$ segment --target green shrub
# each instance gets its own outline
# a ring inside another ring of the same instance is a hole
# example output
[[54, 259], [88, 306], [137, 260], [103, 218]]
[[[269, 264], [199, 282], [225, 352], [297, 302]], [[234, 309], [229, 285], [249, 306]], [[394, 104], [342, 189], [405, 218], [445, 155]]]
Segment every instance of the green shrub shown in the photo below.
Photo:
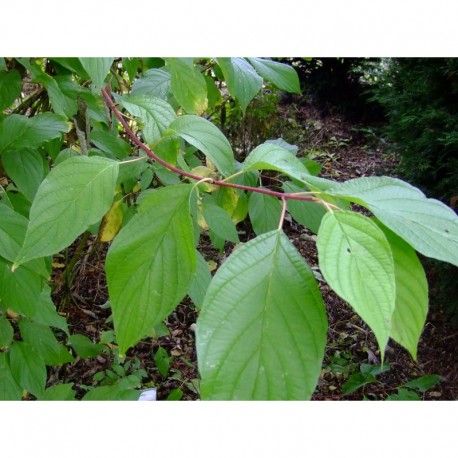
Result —
[[448, 203], [452, 197], [458, 193], [458, 73], [458, 59], [442, 58], [410, 58], [391, 60], [384, 76], [374, 90], [374, 99], [383, 105], [387, 112], [388, 122], [386, 130], [388, 138], [393, 142], [393, 146], [400, 156], [400, 171], [405, 178], [419, 186], [429, 194]]

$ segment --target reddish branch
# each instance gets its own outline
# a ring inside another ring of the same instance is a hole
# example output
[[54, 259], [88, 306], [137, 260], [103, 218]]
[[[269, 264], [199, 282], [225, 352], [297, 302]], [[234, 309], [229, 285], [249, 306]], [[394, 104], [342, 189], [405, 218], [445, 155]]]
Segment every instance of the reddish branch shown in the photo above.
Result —
[[[118, 110], [111, 97], [105, 88], [102, 88], [101, 92], [107, 103], [110, 108], [116, 116], [133, 142], [143, 150], [149, 157], [165, 167], [172, 172], [197, 181], [201, 181], [203, 178], [175, 167], [162, 159], [158, 156], [142, 142], [139, 139], [130, 128], [120, 112]], [[283, 199], [283, 200], [288, 199], [295, 200], [321, 202], [321, 200], [315, 197], [307, 196], [291, 193], [285, 193], [259, 188], [237, 184], [219, 180], [212, 180], [211, 184], [228, 187], [265, 194]]]

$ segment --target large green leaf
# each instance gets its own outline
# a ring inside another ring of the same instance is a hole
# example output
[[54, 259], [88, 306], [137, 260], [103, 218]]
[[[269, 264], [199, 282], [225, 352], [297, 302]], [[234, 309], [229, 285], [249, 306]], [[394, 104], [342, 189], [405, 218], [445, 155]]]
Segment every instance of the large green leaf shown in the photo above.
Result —
[[109, 209], [113, 200], [118, 170], [118, 162], [99, 157], [80, 156], [68, 159], [58, 165], [49, 173], [40, 186], [31, 207], [30, 214], [30, 220], [23, 246], [15, 262], [16, 266], [31, 259], [56, 253], [71, 243], [92, 224], [98, 222]]
[[282, 173], [303, 183], [312, 188], [324, 190], [336, 184], [328, 180], [311, 175], [301, 161], [290, 152], [284, 148], [278, 145], [267, 142], [258, 146], [248, 155], [243, 164], [243, 171], [248, 172], [255, 170], [274, 170]]
[[16, 382], [12, 376], [10, 366], [8, 360], [8, 353], [4, 352], [0, 352], [0, 401], [7, 400], [20, 400], [22, 397], [22, 391], [20, 386]]
[[154, 68], [147, 71], [140, 79], [136, 80], [133, 85], [131, 95], [142, 94], [150, 95], [167, 101], [171, 85], [171, 74], [167, 71], [163, 69], [158, 69]]
[[266, 80], [271, 82], [280, 89], [288, 92], [300, 94], [301, 93], [298, 75], [294, 68], [288, 65], [270, 60], [258, 58], [249, 58], [250, 62], [259, 74]]
[[416, 359], [418, 342], [422, 332], [425, 323], [428, 310], [428, 286], [424, 270], [413, 248], [402, 239], [380, 223], [376, 221], [384, 233], [390, 245], [394, 260], [396, 287], [396, 306], [392, 318], [392, 324], [391, 337], [397, 342], [409, 351], [413, 358]]
[[10, 349], [10, 368], [14, 378], [19, 386], [38, 398], [43, 395], [45, 387], [47, 375], [45, 363], [43, 361], [31, 346], [23, 342], [19, 342], [15, 341]]
[[35, 349], [37, 353], [46, 364], [55, 366], [64, 364], [69, 362], [73, 362], [74, 358], [63, 345], [59, 344], [50, 327], [27, 319], [21, 319], [19, 323], [20, 332], [24, 342], [28, 344]]
[[190, 144], [194, 146], [204, 153], [224, 176], [228, 176], [234, 173], [234, 157], [232, 149], [227, 139], [215, 125], [208, 121], [200, 117], [192, 115], [185, 115], [177, 118], [170, 126], [174, 131]]
[[244, 400], [309, 399], [314, 391], [320, 372], [326, 339], [327, 324], [323, 302], [312, 272], [284, 233], [279, 229], [257, 237], [233, 252], [220, 268], [209, 286], [197, 324], [197, 351], [201, 383], [201, 395], [203, 399], [239, 399]]
[[401, 237], [423, 255], [451, 263], [458, 266], [458, 218], [454, 211], [442, 203], [434, 199], [426, 198], [421, 191], [405, 182], [395, 178], [385, 177], [367, 177], [350, 180], [326, 192], [359, 204], [367, 208], [386, 226]]
[[187, 113], [200, 115], [206, 110], [208, 105], [207, 94], [207, 88], [205, 80], [200, 71], [194, 66], [192, 58], [171, 58], [167, 60], [171, 75], [171, 89], [174, 96], [178, 102], [184, 109]]
[[252, 224], [254, 232], [258, 235], [271, 231], [278, 227], [280, 220], [280, 216], [282, 211], [282, 207], [278, 199], [278, 198], [264, 194], [253, 192], [249, 199], [248, 205], [250, 220]]
[[334, 213], [329, 213], [324, 216], [319, 229], [317, 239], [317, 245], [321, 272], [332, 289], [341, 297], [348, 302], [375, 333], [383, 358], [385, 347], [392, 330], [392, 317], [395, 307], [395, 278], [393, 257], [387, 240], [382, 231], [368, 218], [360, 214], [349, 211], [339, 211]]
[[19, 115], [10, 115], [0, 123], [0, 153], [9, 150], [20, 150], [26, 148], [35, 148], [47, 141], [61, 136], [61, 132], [68, 132], [68, 125], [63, 117], [52, 113], [42, 113], [30, 118]]
[[173, 109], [168, 103], [163, 100], [153, 96], [144, 94], [133, 95], [125, 96], [120, 100], [122, 104], [132, 115], [140, 118], [143, 125], [143, 133], [146, 143], [152, 145], [158, 141], [171, 124], [177, 117]]
[[31, 149], [25, 149], [21, 151], [7, 151], [2, 154], [2, 163], [8, 175], [28, 200], [32, 201], [44, 177], [45, 168], [44, 167], [45, 164], [42, 156], [37, 150]]
[[20, 75], [16, 70], [13, 70], [8, 72], [0, 71], [0, 111], [4, 110], [4, 109], [9, 107], [20, 95], [22, 85], [22, 81]]
[[194, 276], [196, 267], [196, 258], [194, 245], [192, 220], [189, 214], [189, 198], [192, 188], [189, 184], [163, 188], [149, 194], [141, 200], [139, 211], [119, 233], [113, 242], [107, 255], [106, 268], [108, 287], [114, 321], [120, 352], [123, 353], [145, 336], [150, 334], [154, 326], [167, 317], [185, 295]]
[[244, 112], [251, 101], [262, 88], [263, 79], [256, 72], [249, 62], [243, 58], [219, 58], [217, 62], [222, 71], [226, 81], [227, 87], [230, 93], [240, 104]]
[[92, 81], [92, 91], [95, 93], [99, 93], [103, 85], [105, 78], [109, 72], [114, 60], [113, 58], [80, 58], [79, 60], [81, 64], [91, 79]]

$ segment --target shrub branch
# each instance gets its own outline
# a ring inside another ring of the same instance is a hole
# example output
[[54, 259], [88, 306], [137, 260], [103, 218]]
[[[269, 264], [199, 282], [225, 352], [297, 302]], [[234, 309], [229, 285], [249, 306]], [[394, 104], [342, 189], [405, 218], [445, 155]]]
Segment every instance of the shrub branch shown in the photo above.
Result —
[[[101, 92], [109, 107], [116, 116], [130, 138], [135, 144], [139, 147], [152, 159], [162, 165], [169, 170], [175, 173], [197, 181], [201, 181], [203, 177], [182, 170], [170, 164], [159, 157], [147, 146], [138, 138], [129, 126], [116, 106], [111, 97], [105, 88], [102, 88]], [[310, 196], [304, 196], [303, 193], [284, 193], [261, 188], [254, 187], [232, 183], [222, 180], [212, 180], [211, 184], [218, 186], [223, 186], [254, 192], [265, 194], [279, 198], [283, 200], [288, 200], [310, 201], [323, 204], [322, 200], [318, 198]]]

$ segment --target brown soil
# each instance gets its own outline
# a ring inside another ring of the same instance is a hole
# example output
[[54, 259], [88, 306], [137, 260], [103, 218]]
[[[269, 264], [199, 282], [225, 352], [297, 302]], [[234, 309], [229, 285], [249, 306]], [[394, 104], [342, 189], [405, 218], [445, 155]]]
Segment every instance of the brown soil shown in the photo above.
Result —
[[[397, 392], [397, 388], [410, 380], [424, 375], [437, 374], [442, 378], [438, 384], [421, 396], [426, 400], [453, 400], [458, 398], [458, 361], [456, 355], [458, 340], [457, 326], [451, 323], [439, 305], [431, 310], [419, 345], [417, 362], [413, 361], [407, 352], [394, 342], [390, 340], [385, 359], [390, 366], [389, 370], [377, 376], [377, 382], [367, 385], [348, 395], [342, 395], [342, 386], [351, 374], [357, 372], [360, 364], [379, 364], [380, 356], [373, 334], [345, 302], [335, 295], [324, 282], [319, 282], [327, 309], [329, 323], [328, 342], [322, 373], [313, 400], [382, 399]], [[300, 145], [300, 152], [314, 148], [318, 153], [315, 159], [323, 165], [322, 176], [342, 181], [355, 177], [386, 174], [392, 176], [396, 158], [384, 155], [383, 144], [364, 135], [338, 115], [323, 116], [310, 105], [294, 105], [296, 121], [307, 128], [306, 141]], [[197, 385], [198, 375], [195, 348], [194, 324], [198, 316], [189, 299], [185, 298], [166, 321], [170, 335], [143, 341], [128, 352], [127, 359], [138, 358], [147, 375], [143, 380], [143, 387], [155, 386], [158, 390], [158, 399], [166, 399], [172, 390], [178, 388], [182, 390], [184, 400], [198, 399]], [[89, 241], [86, 252], [90, 254], [77, 264], [70, 296], [71, 300], [65, 308], [72, 333], [83, 333], [97, 343], [102, 332], [112, 329], [109, 308], [100, 307], [108, 300], [103, 267], [106, 244], [94, 247], [94, 241]], [[81, 359], [58, 370], [50, 379], [74, 383], [80, 397], [85, 393], [83, 387], [93, 385], [92, 376], [99, 371], [109, 369], [113, 361], [112, 353], [108, 353], [92, 359]], [[317, 267], [317, 255], [312, 233], [288, 219], [283, 228], [312, 268]], [[160, 345], [174, 358], [168, 376], [163, 377], [155, 366], [154, 355]], [[225, 256], [230, 255], [230, 246], [223, 255], [214, 250], [204, 237], [200, 249], [206, 260], [213, 260], [219, 265]], [[64, 294], [62, 289], [55, 294], [56, 303], [62, 302]], [[347, 362], [336, 368], [337, 357]], [[282, 113], [292, 108], [283, 106]], [[59, 283], [58, 271], [54, 280]]]

